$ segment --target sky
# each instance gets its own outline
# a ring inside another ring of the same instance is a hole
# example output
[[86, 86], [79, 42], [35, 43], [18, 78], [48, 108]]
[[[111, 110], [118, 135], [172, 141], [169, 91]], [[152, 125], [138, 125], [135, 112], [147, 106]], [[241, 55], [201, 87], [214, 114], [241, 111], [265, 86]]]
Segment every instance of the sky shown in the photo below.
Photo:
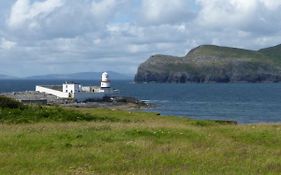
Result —
[[153, 54], [162, 54], [180, 56], [186, 55], [190, 49], [203, 44], [213, 44], [217, 45], [250, 49], [254, 50], [276, 45], [281, 43], [281, 0], [0, 0], [0, 74], [6, 74], [16, 76], [25, 76], [46, 74], [61, 73], [113, 71], [132, 75], [136, 73], [138, 65], [145, 61]]

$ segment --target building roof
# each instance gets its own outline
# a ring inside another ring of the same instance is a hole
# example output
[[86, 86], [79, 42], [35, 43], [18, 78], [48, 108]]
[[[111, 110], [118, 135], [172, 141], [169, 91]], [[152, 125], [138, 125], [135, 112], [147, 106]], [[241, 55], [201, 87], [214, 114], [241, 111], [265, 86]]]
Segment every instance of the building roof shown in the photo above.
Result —
[[67, 82], [67, 81], [63, 84], [80, 84], [72, 81]]
[[42, 85], [42, 87], [44, 87], [55, 90], [59, 91], [63, 91], [63, 89], [62, 85]]

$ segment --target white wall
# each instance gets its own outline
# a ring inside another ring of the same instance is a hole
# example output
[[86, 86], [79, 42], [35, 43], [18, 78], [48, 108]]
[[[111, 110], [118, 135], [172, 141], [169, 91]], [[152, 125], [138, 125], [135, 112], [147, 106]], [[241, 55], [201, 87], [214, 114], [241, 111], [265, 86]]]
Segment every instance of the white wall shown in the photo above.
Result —
[[101, 81], [101, 88], [110, 88], [110, 86], [111, 86], [109, 81], [103, 82], [105, 81]]
[[36, 86], [35, 92], [36, 91], [43, 93], [51, 94], [61, 98], [69, 98], [69, 93], [65, 93], [60, 91], [55, 90], [41, 86]]
[[75, 93], [80, 91], [79, 84], [73, 84], [75, 83], [67, 84], [69, 83], [64, 83], [63, 86], [63, 92], [66, 93]]
[[[96, 93], [90, 92], [76, 92], [71, 94], [70, 92], [67, 93], [41, 86], [36, 86], [36, 91], [43, 93], [51, 94], [56, 96], [60, 98], [73, 98], [79, 102], [81, 102], [90, 99], [102, 99], [104, 96], [112, 94], [113, 92], [111, 88], [99, 89], [99, 92], [96, 91]], [[78, 86], [79, 88], [79, 85]], [[72, 96], [69, 96], [70, 95]]]

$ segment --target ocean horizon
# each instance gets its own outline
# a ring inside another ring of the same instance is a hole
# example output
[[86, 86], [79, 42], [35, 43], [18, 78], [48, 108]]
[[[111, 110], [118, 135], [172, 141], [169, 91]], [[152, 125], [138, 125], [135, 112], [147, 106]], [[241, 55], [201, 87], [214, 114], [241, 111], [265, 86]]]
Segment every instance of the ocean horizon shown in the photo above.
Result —
[[[221, 83], [199, 84], [192, 83], [182, 84], [162, 84], [158, 83], [138, 84], [132, 83], [134, 81], [122, 80], [112, 82], [112, 87], [120, 90], [120, 95], [135, 97], [153, 104], [154, 108], [144, 109], [144, 111], [151, 112], [157, 112], [163, 115], [172, 115], [197, 119], [208, 120], [229, 120], [236, 121], [240, 123], [272, 123], [281, 122], [281, 83], [262, 83], [258, 84], [248, 83]], [[35, 85], [62, 84], [65, 80], [0, 80], [0, 92], [34, 91]], [[74, 81], [86, 85], [95, 85], [99, 84], [99, 80], [76, 80]]]

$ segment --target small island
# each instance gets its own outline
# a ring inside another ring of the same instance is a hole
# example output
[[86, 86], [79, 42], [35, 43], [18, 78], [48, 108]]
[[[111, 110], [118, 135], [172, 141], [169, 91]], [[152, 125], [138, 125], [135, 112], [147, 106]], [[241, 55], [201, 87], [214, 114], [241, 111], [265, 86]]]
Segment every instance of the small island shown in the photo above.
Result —
[[149, 59], [139, 66], [137, 73], [135, 77], [135, 82], [144, 82], [173, 83], [171, 82], [180, 83], [194, 82], [197, 83], [205, 83], [214, 82], [218, 83], [241, 82], [249, 82], [253, 83], [262, 82], [281, 82], [281, 45], [263, 49], [257, 51], [234, 48], [211, 45], [202, 45], [191, 50], [188, 54], [183, 57], [179, 57], [163, 55], [152, 55]]

